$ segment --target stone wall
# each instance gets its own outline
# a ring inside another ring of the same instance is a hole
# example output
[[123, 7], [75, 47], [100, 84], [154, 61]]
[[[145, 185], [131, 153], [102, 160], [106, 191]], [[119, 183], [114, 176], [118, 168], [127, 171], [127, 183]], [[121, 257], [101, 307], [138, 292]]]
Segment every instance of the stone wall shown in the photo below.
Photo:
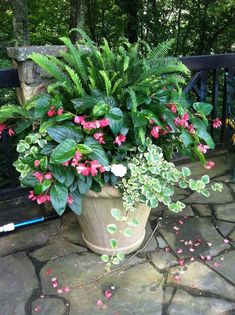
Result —
[[30, 55], [33, 53], [40, 53], [46, 55], [59, 56], [60, 53], [66, 50], [65, 46], [24, 46], [22, 47], [13, 47], [7, 48], [8, 57], [12, 59], [13, 67], [17, 68], [19, 73], [20, 85], [21, 87], [17, 89], [17, 93], [20, 104], [21, 104], [31, 99], [35, 95], [44, 92], [50, 81], [49, 75], [47, 74], [30, 59]]

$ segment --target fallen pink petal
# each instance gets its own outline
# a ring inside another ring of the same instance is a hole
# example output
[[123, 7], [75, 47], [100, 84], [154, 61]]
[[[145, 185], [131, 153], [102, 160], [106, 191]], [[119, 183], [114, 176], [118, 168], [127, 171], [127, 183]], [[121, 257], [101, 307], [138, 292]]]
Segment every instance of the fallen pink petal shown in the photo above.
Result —
[[224, 239], [224, 243], [227, 244], [229, 243], [229, 240], [228, 239]]
[[110, 290], [106, 290], [104, 293], [104, 295], [107, 300], [111, 299], [112, 295], [113, 295], [111, 291]]
[[62, 294], [63, 292], [63, 290], [61, 288], [57, 290], [58, 295], [59, 294]]
[[41, 310], [41, 306], [40, 305], [36, 305], [33, 310], [35, 311], [33, 312], [39, 312]]

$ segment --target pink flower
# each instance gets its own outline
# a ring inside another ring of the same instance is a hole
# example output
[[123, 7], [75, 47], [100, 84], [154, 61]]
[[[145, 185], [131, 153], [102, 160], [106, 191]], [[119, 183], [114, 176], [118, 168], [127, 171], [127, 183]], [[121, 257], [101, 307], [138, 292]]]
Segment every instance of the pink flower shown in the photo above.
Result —
[[206, 154], [208, 149], [209, 149], [209, 146], [208, 145], [204, 145], [200, 143], [197, 147], [199, 150], [201, 152], [205, 154]]
[[40, 305], [36, 305], [33, 310], [35, 311], [33, 312], [39, 312], [41, 310], [41, 306]]
[[108, 300], [110, 300], [112, 296], [112, 292], [110, 290], [106, 290], [104, 293], [105, 298]]
[[218, 118], [217, 118], [213, 120], [213, 125], [212, 123], [213, 127], [213, 128], [217, 128], [221, 127], [222, 123], [220, 119]]
[[119, 146], [121, 146], [122, 142], [125, 142], [126, 140], [126, 136], [125, 136], [121, 134], [120, 134], [116, 136], [115, 139], [113, 143], [115, 143]]
[[40, 165], [40, 160], [35, 160], [34, 162], [34, 166], [37, 167]]
[[58, 286], [58, 282], [56, 281], [55, 280], [52, 284], [53, 288], [57, 288]]
[[104, 137], [104, 133], [100, 132], [99, 133], [95, 133], [93, 136], [95, 140], [96, 139], [100, 144], [105, 144]]
[[224, 243], [227, 244], [229, 243], [229, 240], [228, 239], [224, 239]]
[[181, 279], [179, 274], [177, 273], [173, 276], [176, 282], [179, 282], [180, 280]]
[[83, 124], [81, 123], [85, 122], [85, 116], [75, 116], [74, 121], [76, 124]]
[[43, 174], [39, 172], [35, 172], [34, 175], [36, 179], [40, 182], [42, 182], [44, 178]]
[[62, 288], [63, 292], [67, 293], [70, 292], [70, 288], [66, 286], [67, 287], [64, 287]]
[[216, 164], [212, 161], [208, 161], [204, 166], [206, 169], [210, 169], [214, 167], [215, 165]]
[[149, 124], [151, 124], [151, 125], [155, 123], [156, 122], [152, 119], [149, 119]]
[[97, 160], [94, 160], [90, 162], [90, 170], [91, 176], [96, 176], [98, 173], [98, 169], [99, 169], [101, 165], [99, 164]]
[[151, 131], [151, 135], [155, 138], [157, 139], [159, 136], [159, 130], [162, 128], [159, 126], [154, 126], [152, 130]]
[[90, 168], [88, 167], [84, 164], [78, 164], [76, 168], [78, 174], [80, 174], [84, 176], [89, 176], [90, 172]]
[[191, 123], [188, 127], [188, 129], [189, 133], [194, 134], [196, 133], [196, 130], [195, 130], [193, 125]]
[[100, 127], [103, 128], [109, 125], [109, 119], [105, 118], [101, 120], [100, 121]]
[[37, 196], [37, 203], [40, 204], [45, 203], [47, 200], [47, 195], [41, 195], [41, 194]]
[[101, 300], [97, 300], [97, 303], [96, 301], [97, 306], [102, 307], [103, 305], [103, 301]]
[[105, 167], [101, 166], [100, 167], [99, 169], [101, 173], [107, 172], [106, 171]]
[[73, 197], [70, 195], [69, 194], [67, 201], [70, 206], [73, 202]]
[[52, 179], [52, 173], [50, 172], [48, 173], [47, 173], [44, 175], [45, 179], [49, 180]]
[[6, 130], [6, 125], [5, 124], [1, 124], [0, 122], [0, 137], [1, 139], [1, 135], [4, 130], [5, 128]]
[[177, 108], [175, 103], [169, 103], [168, 105], [167, 103], [167, 108], [168, 106], [170, 110], [175, 114], [177, 112]]
[[9, 128], [8, 131], [9, 136], [11, 136], [15, 135], [15, 131], [11, 128]]
[[63, 166], [68, 166], [70, 162], [70, 160], [67, 161], [62, 163]]
[[71, 165], [75, 167], [76, 166], [77, 166], [79, 161], [81, 160], [82, 156], [82, 154], [78, 151], [76, 151], [74, 158], [72, 160]]
[[28, 198], [32, 200], [36, 200], [35, 194], [34, 191], [30, 190], [32, 191], [29, 191], [29, 193]]
[[186, 129], [189, 125], [188, 123], [189, 117], [188, 113], [185, 113], [183, 117], [182, 118], [178, 117], [175, 118], [174, 122], [176, 126], [181, 127], [179, 126], [184, 126]]
[[185, 262], [184, 259], [179, 259], [178, 262], [179, 267], [180, 266], [184, 266]]
[[56, 113], [54, 105], [53, 107], [52, 105], [47, 113], [48, 116], [51, 117], [55, 115]]
[[57, 115], [60, 116], [63, 114], [63, 107], [59, 108], [57, 111]]
[[58, 289], [57, 292], [58, 294], [62, 294], [63, 292], [63, 290], [62, 289]]

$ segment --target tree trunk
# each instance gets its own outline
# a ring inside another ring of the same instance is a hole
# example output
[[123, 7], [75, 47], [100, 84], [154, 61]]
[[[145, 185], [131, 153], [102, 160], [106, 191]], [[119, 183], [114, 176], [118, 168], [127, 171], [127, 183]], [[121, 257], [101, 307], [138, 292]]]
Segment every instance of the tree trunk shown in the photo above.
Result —
[[28, 13], [27, 0], [11, 0], [10, 2], [12, 7], [13, 17], [13, 27], [16, 41], [16, 45], [20, 46], [25, 45], [29, 45], [29, 40], [28, 19]]
[[[78, 28], [82, 29], [84, 28], [85, 14], [85, 1], [83, 0], [70, 0], [70, 15], [69, 26], [70, 30], [74, 28]], [[77, 32], [73, 31], [70, 35], [70, 38], [74, 44], [79, 38], [80, 36], [81, 35]]]

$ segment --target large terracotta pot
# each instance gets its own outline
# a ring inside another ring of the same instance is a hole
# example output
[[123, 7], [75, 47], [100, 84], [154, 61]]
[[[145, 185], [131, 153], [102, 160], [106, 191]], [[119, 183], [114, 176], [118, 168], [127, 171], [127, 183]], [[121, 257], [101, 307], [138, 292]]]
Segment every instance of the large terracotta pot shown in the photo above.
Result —
[[[82, 236], [88, 248], [99, 254], [107, 254], [109, 255], [113, 253], [110, 243], [110, 239], [113, 238], [119, 240], [117, 251], [122, 251], [126, 254], [133, 252], [142, 244], [145, 236], [145, 228], [150, 211], [150, 208], [143, 204], [139, 204], [137, 212], [131, 212], [128, 216], [136, 217], [141, 224], [137, 227], [132, 227], [133, 233], [132, 237], [124, 237], [119, 231], [127, 226], [127, 225], [117, 221], [111, 216], [111, 209], [116, 208], [120, 210], [124, 216], [126, 212], [123, 206], [122, 198], [118, 190], [110, 186], [105, 186], [100, 193], [96, 193], [90, 190], [83, 198], [83, 212], [78, 218], [82, 232]], [[107, 224], [115, 223], [119, 230], [114, 234], [110, 234], [107, 230]]]

